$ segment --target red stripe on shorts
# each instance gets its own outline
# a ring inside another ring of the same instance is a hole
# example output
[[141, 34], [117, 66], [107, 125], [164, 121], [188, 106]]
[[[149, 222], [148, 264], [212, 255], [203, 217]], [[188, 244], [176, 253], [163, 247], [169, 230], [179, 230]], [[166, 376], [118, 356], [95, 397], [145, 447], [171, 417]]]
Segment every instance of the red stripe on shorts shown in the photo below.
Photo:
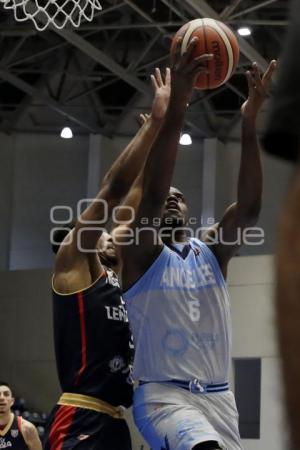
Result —
[[78, 385], [80, 378], [86, 367], [87, 363], [87, 348], [86, 331], [86, 327], [84, 309], [84, 298], [83, 293], [78, 293], [77, 296], [78, 305], [80, 322], [81, 336], [81, 367], [79, 371], [76, 376], [75, 383], [75, 385]]
[[76, 407], [63, 405], [59, 407], [57, 411], [49, 433], [50, 450], [62, 450], [65, 438], [67, 435], [69, 430], [72, 423], [73, 417], [76, 411]]

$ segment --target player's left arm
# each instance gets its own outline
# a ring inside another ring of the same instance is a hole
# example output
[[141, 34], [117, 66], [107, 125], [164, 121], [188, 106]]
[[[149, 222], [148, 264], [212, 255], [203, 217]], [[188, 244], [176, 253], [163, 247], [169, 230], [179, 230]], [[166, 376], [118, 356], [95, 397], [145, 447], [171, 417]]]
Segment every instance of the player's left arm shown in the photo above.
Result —
[[42, 445], [36, 428], [32, 423], [27, 421], [23, 419], [22, 422], [22, 434], [26, 444], [27, 445], [29, 450], [42, 450]]
[[154, 94], [152, 105], [151, 116], [141, 115], [143, 121], [143, 125], [134, 138], [113, 165], [104, 178], [103, 183], [104, 186], [113, 184], [119, 187], [121, 191], [118, 205], [128, 193], [134, 181], [144, 166], [148, 156], [151, 147], [161, 127], [169, 101], [170, 93], [170, 69], [167, 67], [165, 78], [163, 77], [159, 68], [156, 68], [154, 74], [151, 75], [151, 82]]
[[151, 114], [140, 114], [140, 117], [143, 123], [143, 127], [147, 126], [151, 123], [155, 124], [156, 129], [156, 133], [153, 133], [149, 136], [145, 135], [144, 139], [140, 142], [141, 150], [144, 156], [144, 161], [137, 176], [132, 184], [130, 189], [127, 195], [113, 217], [112, 228], [116, 235], [118, 226], [129, 223], [133, 220], [141, 200], [145, 165], [148, 156], [155, 139], [163, 123], [169, 102], [171, 90], [171, 75], [170, 68], [166, 68], [165, 76], [162, 74], [159, 68], [156, 68], [154, 74], [151, 75], [151, 81], [154, 94], [152, 105]]
[[218, 261], [224, 276], [227, 274], [227, 266], [230, 258], [234, 256], [241, 243], [238, 235], [247, 228], [255, 225], [259, 217], [261, 206], [263, 180], [261, 154], [257, 136], [256, 123], [257, 116], [266, 97], [273, 73], [276, 67], [276, 61], [271, 61], [268, 68], [261, 78], [259, 69], [256, 63], [252, 64], [252, 71], [247, 71], [246, 75], [247, 79], [249, 92], [247, 100], [241, 107], [242, 121], [242, 147], [241, 158], [238, 181], [237, 201], [228, 208], [220, 222], [214, 228], [209, 230], [204, 241], [210, 246]]

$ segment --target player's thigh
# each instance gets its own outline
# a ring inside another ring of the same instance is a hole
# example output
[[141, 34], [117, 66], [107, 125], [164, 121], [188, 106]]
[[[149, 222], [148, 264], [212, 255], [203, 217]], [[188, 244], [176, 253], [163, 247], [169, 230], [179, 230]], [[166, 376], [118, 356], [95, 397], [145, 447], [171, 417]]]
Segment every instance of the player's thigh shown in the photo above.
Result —
[[241, 443], [239, 431], [239, 422], [238, 413], [234, 396], [232, 392], [229, 391], [224, 393], [208, 394], [207, 397], [210, 413], [210, 422], [216, 431], [221, 435], [225, 445], [225, 447], [231, 450], [241, 450]]
[[193, 406], [172, 404], [156, 403], [149, 403], [134, 407], [134, 414], [135, 424], [145, 439], [153, 450], [169, 449], [176, 450], [190, 450], [198, 444], [202, 442], [211, 441], [221, 442], [221, 438], [201, 411]]
[[127, 424], [125, 420], [121, 419], [115, 419], [107, 417], [102, 425], [103, 425], [100, 430], [88, 439], [84, 440], [76, 446], [76, 449], [81, 450], [132, 450], [130, 432]]

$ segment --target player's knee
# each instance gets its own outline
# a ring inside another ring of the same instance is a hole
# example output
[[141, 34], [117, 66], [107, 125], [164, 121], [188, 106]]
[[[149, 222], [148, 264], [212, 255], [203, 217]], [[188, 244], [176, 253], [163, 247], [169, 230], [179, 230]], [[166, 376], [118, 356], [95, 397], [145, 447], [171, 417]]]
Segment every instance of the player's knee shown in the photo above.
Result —
[[191, 449], [194, 450], [220, 450], [220, 448], [217, 442], [215, 441], [207, 441], [198, 444]]

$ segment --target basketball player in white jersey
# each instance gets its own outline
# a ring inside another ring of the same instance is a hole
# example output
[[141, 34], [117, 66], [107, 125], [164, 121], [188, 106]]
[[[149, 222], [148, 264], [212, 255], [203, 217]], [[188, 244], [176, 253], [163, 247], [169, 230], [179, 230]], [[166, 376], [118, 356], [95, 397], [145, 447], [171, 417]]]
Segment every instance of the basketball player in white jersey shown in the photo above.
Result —
[[[141, 190], [141, 198], [135, 219], [125, 231], [123, 239], [118, 235], [119, 248], [123, 261], [123, 284], [124, 296], [135, 344], [134, 378], [140, 382], [134, 396], [134, 415], [136, 425], [153, 450], [241, 450], [238, 426], [238, 417], [234, 397], [228, 386], [231, 340], [230, 305], [225, 281], [229, 259], [236, 253], [238, 245], [225, 244], [235, 242], [238, 230], [255, 225], [260, 210], [262, 189], [262, 176], [261, 161], [256, 132], [256, 117], [266, 96], [266, 91], [275, 67], [275, 62], [271, 63], [264, 76], [260, 77], [257, 65], [253, 63], [253, 70], [247, 73], [249, 97], [242, 107], [242, 154], [238, 185], [237, 202], [230, 206], [220, 222], [207, 235], [207, 241], [211, 243], [212, 234], [222, 234], [222, 238], [209, 246], [197, 239], [189, 239], [184, 229], [187, 219], [187, 207], [183, 194], [175, 188], [170, 188], [177, 152], [178, 143], [187, 105], [190, 100], [196, 76], [201, 69], [201, 60], [192, 60], [191, 55], [198, 38], [193, 38], [186, 53], [180, 57], [181, 41], [179, 37], [171, 72], [171, 98], [163, 125], [153, 145], [146, 163]], [[127, 240], [124, 236], [129, 230], [137, 239]], [[160, 226], [156, 218], [162, 219]]]
[[20, 417], [15, 416], [11, 409], [14, 403], [14, 400], [10, 386], [5, 382], [0, 381], [0, 449], [23, 450], [42, 450], [42, 446], [40, 440], [36, 427], [30, 422]]

